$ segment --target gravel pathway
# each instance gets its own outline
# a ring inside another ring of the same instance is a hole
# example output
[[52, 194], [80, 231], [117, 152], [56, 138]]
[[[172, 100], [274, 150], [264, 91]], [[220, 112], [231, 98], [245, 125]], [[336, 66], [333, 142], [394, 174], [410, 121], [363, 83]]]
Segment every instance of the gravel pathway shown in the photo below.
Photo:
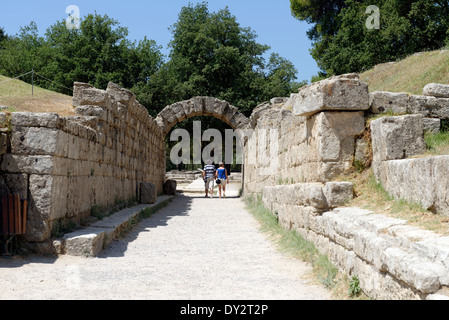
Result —
[[8, 259], [0, 258], [0, 299], [40, 299], [73, 300], [108, 299], [193, 300], [331, 300], [330, 292], [313, 282], [309, 265], [279, 253], [275, 246], [259, 229], [258, 222], [244, 209], [244, 204], [239, 198], [207, 199], [199, 195], [177, 196], [174, 201], [152, 217], [141, 222], [122, 240], [112, 244], [96, 258], [60, 257], [33, 257]]

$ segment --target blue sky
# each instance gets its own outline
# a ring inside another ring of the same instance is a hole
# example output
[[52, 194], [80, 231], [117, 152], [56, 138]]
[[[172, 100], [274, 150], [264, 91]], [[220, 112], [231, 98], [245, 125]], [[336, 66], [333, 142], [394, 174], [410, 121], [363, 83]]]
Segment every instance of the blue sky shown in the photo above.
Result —
[[[163, 46], [163, 54], [168, 54], [167, 46], [172, 37], [168, 28], [176, 22], [181, 8], [191, 3], [202, 2], [193, 0], [181, 0], [143, 1], [139, 0], [117, 1], [72, 0], [68, 1], [54, 0], [40, 0], [38, 1], [3, 1], [0, 10], [0, 27], [4, 28], [7, 34], [16, 34], [21, 27], [35, 20], [42, 35], [50, 25], [58, 21], [65, 20], [68, 16], [65, 11], [68, 5], [75, 5], [79, 7], [81, 17], [94, 12], [105, 14], [119, 21], [121, 25], [128, 28], [130, 40], [140, 40], [146, 36], [156, 41], [158, 45]], [[271, 52], [276, 52], [293, 63], [298, 70], [298, 80], [310, 80], [312, 76], [317, 74], [319, 70], [315, 61], [310, 55], [311, 42], [307, 39], [306, 32], [310, 26], [293, 18], [290, 11], [290, 0], [209, 0], [209, 11], [217, 11], [228, 6], [232, 14], [236, 16], [238, 21], [242, 27], [250, 27], [258, 36], [258, 42], [271, 46]]]

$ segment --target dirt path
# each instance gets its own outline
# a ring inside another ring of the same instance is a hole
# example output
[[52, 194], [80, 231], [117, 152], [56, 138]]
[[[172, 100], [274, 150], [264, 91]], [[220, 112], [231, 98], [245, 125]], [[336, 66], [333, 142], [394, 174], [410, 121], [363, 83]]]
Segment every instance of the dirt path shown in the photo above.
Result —
[[55, 299], [59, 300], [98, 299], [207, 300], [330, 300], [330, 293], [322, 287], [313, 284], [310, 276], [311, 266], [279, 253], [276, 248], [258, 229], [258, 223], [245, 209], [242, 201], [238, 198], [216, 199], [207, 199], [199, 195], [178, 197], [168, 206], [152, 217], [143, 221], [123, 240], [113, 243], [98, 258], [80, 258], [64, 256], [58, 258], [38, 257], [8, 260], [0, 257], [0, 299]]

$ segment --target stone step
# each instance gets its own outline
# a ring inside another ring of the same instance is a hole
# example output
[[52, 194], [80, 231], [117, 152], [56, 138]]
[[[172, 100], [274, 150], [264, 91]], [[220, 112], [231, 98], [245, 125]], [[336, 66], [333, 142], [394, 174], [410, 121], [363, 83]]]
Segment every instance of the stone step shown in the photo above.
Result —
[[153, 208], [157, 209], [167, 204], [172, 200], [173, 196], [160, 196], [154, 204], [143, 204], [124, 209], [104, 219], [93, 224], [86, 228], [65, 235], [60, 239], [54, 241], [54, 247], [58, 249], [58, 254], [64, 254], [72, 256], [77, 256], [96, 257], [105, 248], [115, 240], [119, 239], [120, 235], [127, 231], [137, 222], [142, 211]]

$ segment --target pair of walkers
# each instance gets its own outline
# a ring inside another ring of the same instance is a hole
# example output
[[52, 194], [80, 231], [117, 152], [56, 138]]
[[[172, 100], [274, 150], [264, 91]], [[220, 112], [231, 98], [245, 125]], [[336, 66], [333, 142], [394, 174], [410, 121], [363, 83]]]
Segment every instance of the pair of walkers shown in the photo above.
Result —
[[219, 168], [217, 169], [211, 162], [207, 162], [209, 163], [204, 167], [203, 174], [203, 178], [205, 182], [205, 187], [206, 197], [209, 197], [210, 192], [210, 197], [213, 197], [213, 191], [215, 182], [218, 186], [219, 194], [219, 198], [226, 197], [226, 187], [229, 183], [228, 174], [223, 162], [219, 162]]

